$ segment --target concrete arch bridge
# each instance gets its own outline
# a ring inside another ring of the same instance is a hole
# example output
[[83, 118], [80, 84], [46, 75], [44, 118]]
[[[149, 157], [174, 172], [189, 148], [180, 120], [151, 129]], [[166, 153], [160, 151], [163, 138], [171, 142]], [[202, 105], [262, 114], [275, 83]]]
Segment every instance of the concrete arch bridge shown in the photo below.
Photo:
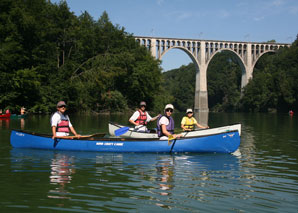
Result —
[[147, 48], [151, 53], [153, 57], [161, 60], [166, 53], [172, 49], [176, 48], [185, 52], [191, 59], [195, 65], [197, 70], [196, 74], [195, 97], [194, 106], [195, 112], [209, 112], [208, 104], [207, 81], [207, 69], [210, 62], [216, 53], [226, 50], [232, 52], [236, 55], [242, 71], [241, 88], [245, 87], [250, 79], [252, 78], [253, 70], [256, 63], [260, 58], [260, 57], [266, 53], [277, 51], [280, 47], [290, 46], [290, 44], [278, 43], [254, 42], [229, 41], [209, 40], [185, 39], [153, 37], [135, 36], [136, 41]]

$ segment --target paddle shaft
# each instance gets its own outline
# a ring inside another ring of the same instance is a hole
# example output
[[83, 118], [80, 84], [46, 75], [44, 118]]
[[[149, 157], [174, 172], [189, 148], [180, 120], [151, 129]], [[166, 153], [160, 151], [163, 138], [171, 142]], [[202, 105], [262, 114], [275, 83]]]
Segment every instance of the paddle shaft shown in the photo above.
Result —
[[90, 135], [74, 136], [56, 136], [54, 139], [54, 145], [53, 143], [54, 148], [55, 148], [61, 139], [73, 139], [88, 138], [98, 136], [102, 137], [106, 134], [104, 133], [97, 133]]
[[104, 133], [94, 133], [96, 134], [88, 135], [73, 136], [57, 136], [54, 138], [63, 139], [73, 139], [86, 138], [98, 136], [102, 137], [106, 134]]
[[170, 150], [170, 154], [171, 154], [174, 146], [176, 142], [177, 138], [175, 138]]

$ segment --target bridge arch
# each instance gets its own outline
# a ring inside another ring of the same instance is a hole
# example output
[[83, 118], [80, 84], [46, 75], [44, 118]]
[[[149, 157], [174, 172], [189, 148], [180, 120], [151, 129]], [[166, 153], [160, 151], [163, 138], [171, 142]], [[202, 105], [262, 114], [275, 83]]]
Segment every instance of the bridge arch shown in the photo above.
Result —
[[262, 56], [268, 53], [274, 53], [277, 51], [270, 50], [265, 52], [264, 52], [259, 55], [257, 59], [253, 62], [252, 67], [254, 68], [256, 64]]
[[195, 93], [195, 105], [194, 107], [196, 112], [209, 112], [208, 105], [207, 82], [207, 69], [211, 59], [220, 51], [226, 50], [234, 53], [241, 67], [242, 71], [241, 88], [245, 87], [250, 79], [252, 78], [253, 68], [260, 57], [265, 53], [277, 51], [280, 47], [290, 46], [290, 44], [275, 43], [257, 42], [224, 41], [212, 40], [183, 39], [179, 38], [169, 38], [153, 37], [135, 36], [136, 41], [147, 48], [151, 52], [152, 56], [160, 60], [165, 53], [171, 49], [177, 48], [182, 50], [188, 54], [197, 67]]
[[239, 54], [235, 51], [229, 48], [222, 48], [222, 49], [215, 51], [209, 59], [207, 63], [207, 71], [208, 69], [209, 63], [211, 62], [213, 58], [216, 54], [221, 52], [226, 51], [233, 53], [236, 57], [235, 57], [237, 61], [239, 66], [240, 66], [242, 75], [241, 82], [241, 88], [244, 88], [245, 84], [245, 80], [243, 80], [247, 78], [247, 75], [245, 67], [245, 63], [243, 59], [240, 54]]

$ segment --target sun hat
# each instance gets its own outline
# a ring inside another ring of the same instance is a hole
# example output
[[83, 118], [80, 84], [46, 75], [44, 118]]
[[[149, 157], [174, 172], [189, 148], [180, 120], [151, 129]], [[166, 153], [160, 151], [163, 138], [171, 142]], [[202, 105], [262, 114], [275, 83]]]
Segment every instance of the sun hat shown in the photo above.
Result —
[[171, 104], [167, 104], [164, 109], [167, 110], [165, 109], [170, 109], [174, 110], [174, 106]]
[[193, 113], [193, 110], [190, 108], [186, 110], [186, 113], [190, 113], [188, 112]]

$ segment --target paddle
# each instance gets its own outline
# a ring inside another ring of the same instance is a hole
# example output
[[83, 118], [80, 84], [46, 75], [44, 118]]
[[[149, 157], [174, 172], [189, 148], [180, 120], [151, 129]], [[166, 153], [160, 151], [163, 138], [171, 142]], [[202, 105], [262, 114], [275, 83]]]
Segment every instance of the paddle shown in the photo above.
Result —
[[[120, 128], [114, 131], [115, 135], [115, 136], [119, 136], [124, 134], [131, 128], [129, 127], [123, 127], [121, 128]], [[133, 130], [135, 131], [141, 128], [142, 127], [144, 127], [144, 125], [139, 125], [138, 127]]]
[[98, 137], [104, 137], [105, 135], [105, 133], [94, 133], [96, 134], [89, 135], [73, 136], [56, 136], [54, 139], [54, 145], [53, 143], [54, 148], [55, 148], [61, 139], [78, 139], [83, 138]]
[[131, 127], [123, 127], [121, 128], [120, 128], [114, 131], [115, 135], [115, 136], [119, 136], [126, 133], [130, 128]]
[[168, 138], [168, 145], [171, 145], [172, 142], [171, 142], [174, 138], [174, 136], [173, 135], [169, 135]]
[[78, 139], [82, 138], [97, 137], [104, 137], [105, 135], [105, 133], [94, 133], [96, 134], [89, 135], [73, 136], [56, 136], [56, 138], [63, 139]]
[[174, 138], [174, 141], [172, 145], [169, 153], [171, 153], [176, 142], [177, 138], [177, 136], [175, 139], [173, 135], [169, 135], [168, 138], [168, 145], [171, 145], [171, 142]]

